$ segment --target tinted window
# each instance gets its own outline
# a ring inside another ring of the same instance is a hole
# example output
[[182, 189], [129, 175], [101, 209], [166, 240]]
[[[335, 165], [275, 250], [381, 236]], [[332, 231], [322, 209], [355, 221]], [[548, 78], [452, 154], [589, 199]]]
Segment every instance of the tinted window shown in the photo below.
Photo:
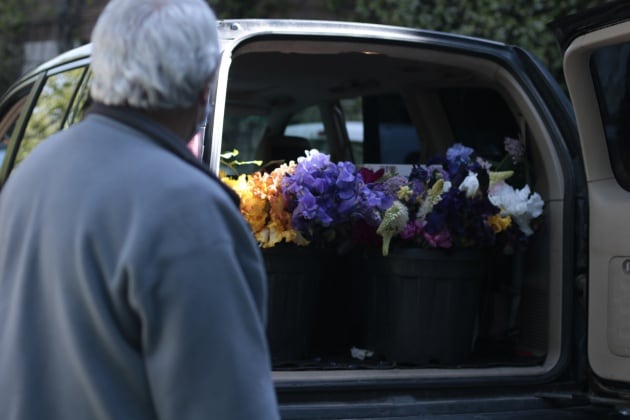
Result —
[[324, 153], [329, 153], [329, 148], [327, 142], [327, 137], [322, 117], [318, 106], [310, 106], [293, 115], [283, 133], [288, 136], [302, 137], [308, 139], [313, 148], [315, 148]]
[[[237, 161], [251, 161], [256, 159], [260, 142], [268, 125], [268, 121], [266, 116], [262, 114], [242, 112], [227, 109], [225, 114], [222, 141], [222, 152], [230, 152], [234, 150], [238, 151]], [[247, 173], [260, 169], [254, 165], [242, 165], [229, 167], [222, 164], [221, 169], [226, 172], [232, 174], [236, 172], [241, 173]]]
[[24, 92], [17, 98], [12, 100], [12, 104], [8, 105], [6, 113], [0, 117], [0, 167], [3, 164], [6, 154], [9, 141], [13, 134], [18, 118], [27, 98], [26, 93], [28, 92]]
[[364, 142], [364, 151], [363, 161], [369, 163], [402, 164], [418, 163], [421, 145], [415, 126], [412, 122], [406, 105], [401, 95], [397, 94], [385, 94], [376, 96], [370, 96], [363, 98]]
[[86, 109], [87, 110], [92, 102], [89, 93], [89, 83], [93, 77], [91, 72], [86, 78], [85, 76], [84, 82], [78, 92], [71, 108], [65, 121], [64, 128], [66, 128], [80, 121], [84, 118]]
[[[284, 134], [290, 136], [295, 136], [307, 139], [312, 147], [324, 153], [331, 154], [331, 142], [337, 141], [335, 133], [328, 132], [321, 111], [320, 104], [307, 107], [291, 116], [289, 123], [285, 129]], [[339, 99], [338, 104], [329, 103], [323, 106], [328, 108], [328, 112], [334, 112], [339, 109], [343, 115], [342, 120], [345, 121], [345, 130], [352, 149], [352, 156], [355, 163], [363, 163], [363, 132], [362, 97]], [[351, 159], [348, 155], [347, 159]]]
[[438, 93], [452, 132], [454, 140], [473, 148], [482, 156], [489, 159], [499, 159], [505, 154], [504, 145], [504, 140], [506, 136], [517, 138], [519, 134], [518, 125], [510, 109], [501, 96], [493, 89], [459, 87], [439, 89]]
[[626, 43], [603, 48], [595, 52], [592, 57], [591, 67], [602, 120], [604, 127], [610, 160], [616, 179], [623, 188], [630, 191], [630, 117], [630, 70], [629, 66], [630, 54], [630, 44]]
[[67, 111], [69, 106], [72, 102], [82, 79], [85, 70], [83, 67], [51, 75], [46, 81], [32, 111], [25, 130], [24, 135], [17, 154], [15, 165], [19, 164], [41, 141], [50, 135], [60, 130], [63, 126]]

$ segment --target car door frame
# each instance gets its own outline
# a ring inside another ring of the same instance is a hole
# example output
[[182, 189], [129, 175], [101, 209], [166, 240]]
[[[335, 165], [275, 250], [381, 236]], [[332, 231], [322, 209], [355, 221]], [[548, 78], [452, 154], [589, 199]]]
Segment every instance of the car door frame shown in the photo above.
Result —
[[588, 227], [588, 322], [587, 355], [595, 386], [611, 395], [627, 399], [627, 391], [622, 391], [630, 381], [630, 329], [624, 326], [630, 324], [630, 311], [623, 309], [630, 306], [630, 225], [623, 222], [630, 213], [630, 191], [624, 189], [615, 176], [611, 155], [612, 151], [608, 149], [605, 129], [598, 100], [591, 61], [594, 52], [604, 46], [630, 42], [630, 5], [625, 1], [616, 1], [584, 12], [558, 19], [551, 24], [564, 53], [563, 64], [566, 85], [574, 108], [587, 185], [589, 214]]

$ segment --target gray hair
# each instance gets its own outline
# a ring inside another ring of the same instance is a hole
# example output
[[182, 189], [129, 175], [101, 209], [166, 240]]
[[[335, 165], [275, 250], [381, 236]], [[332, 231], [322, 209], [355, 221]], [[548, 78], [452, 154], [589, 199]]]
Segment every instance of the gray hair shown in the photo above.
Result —
[[146, 109], [168, 109], [189, 107], [197, 102], [206, 82], [215, 72], [219, 58], [219, 48], [215, 14], [204, 0], [111, 0], [100, 15], [92, 33], [92, 61], [93, 79], [91, 85], [91, 94], [94, 99], [107, 105], [124, 105]]

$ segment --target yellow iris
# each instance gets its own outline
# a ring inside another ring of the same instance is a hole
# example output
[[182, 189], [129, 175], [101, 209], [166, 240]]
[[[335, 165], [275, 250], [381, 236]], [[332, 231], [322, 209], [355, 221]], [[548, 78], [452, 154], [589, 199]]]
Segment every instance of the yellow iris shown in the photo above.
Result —
[[498, 233], [508, 228], [511, 224], [511, 217], [509, 216], [502, 217], [498, 214], [488, 217], [487, 221], [490, 226], [495, 233]]
[[303, 245], [307, 243], [291, 226], [291, 215], [286, 209], [286, 204], [282, 194], [280, 183], [285, 174], [294, 172], [295, 162], [290, 163], [282, 165], [270, 173], [256, 172], [248, 175], [242, 174], [235, 179], [224, 175], [221, 179], [238, 194], [241, 200], [240, 210], [261, 247], [265, 248], [272, 247], [281, 241], [292, 242]]

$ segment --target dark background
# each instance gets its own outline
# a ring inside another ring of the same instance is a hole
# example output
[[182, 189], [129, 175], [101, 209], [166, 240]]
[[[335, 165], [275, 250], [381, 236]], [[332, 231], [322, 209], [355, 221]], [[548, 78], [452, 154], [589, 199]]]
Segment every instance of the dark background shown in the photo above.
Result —
[[[562, 82], [560, 52], [553, 36], [546, 26], [554, 18], [607, 2], [607, 0], [347, 0], [208, 0], [219, 18], [301, 18], [358, 21], [398, 25], [452, 32], [489, 38], [522, 46], [536, 54], [558, 79]], [[0, 0], [0, 92], [4, 92], [20, 75], [62, 52], [89, 41], [91, 28], [107, 0]]]

